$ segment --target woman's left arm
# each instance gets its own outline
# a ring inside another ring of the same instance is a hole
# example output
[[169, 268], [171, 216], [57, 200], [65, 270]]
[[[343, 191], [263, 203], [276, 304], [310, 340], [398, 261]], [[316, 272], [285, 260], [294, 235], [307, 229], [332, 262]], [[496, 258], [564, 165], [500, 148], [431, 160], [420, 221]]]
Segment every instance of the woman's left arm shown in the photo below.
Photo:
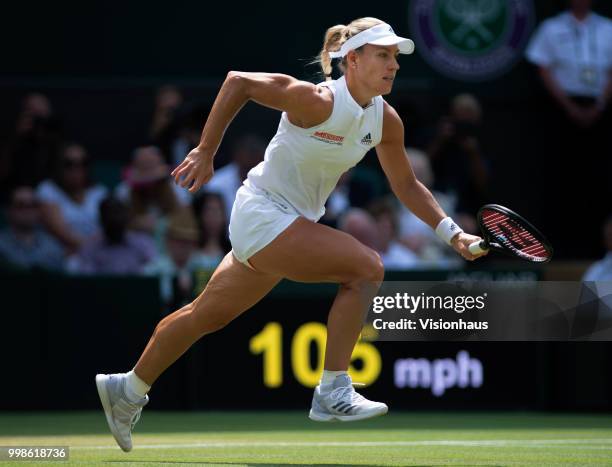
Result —
[[[376, 146], [378, 158], [394, 193], [403, 204], [422, 220], [435, 230], [443, 219], [448, 217], [433, 196], [427, 187], [417, 180], [408, 160], [404, 145], [404, 126], [398, 114], [388, 103], [384, 102], [383, 123], [383, 134], [381, 142]], [[476, 236], [460, 232], [452, 237], [451, 244], [454, 249], [466, 259], [472, 260], [484, 254], [474, 255], [467, 250], [470, 244], [481, 239]]]

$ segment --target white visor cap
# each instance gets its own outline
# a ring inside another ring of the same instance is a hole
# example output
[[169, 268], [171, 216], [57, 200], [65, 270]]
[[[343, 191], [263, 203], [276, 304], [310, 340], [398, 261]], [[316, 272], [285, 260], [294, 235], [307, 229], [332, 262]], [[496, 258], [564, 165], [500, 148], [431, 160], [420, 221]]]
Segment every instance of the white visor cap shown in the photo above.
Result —
[[358, 33], [350, 38], [342, 44], [340, 50], [328, 52], [331, 58], [343, 58], [350, 50], [354, 50], [366, 44], [370, 44], [384, 46], [397, 45], [401, 54], [412, 54], [415, 48], [414, 43], [411, 39], [400, 37], [396, 35], [390, 25], [382, 23]]

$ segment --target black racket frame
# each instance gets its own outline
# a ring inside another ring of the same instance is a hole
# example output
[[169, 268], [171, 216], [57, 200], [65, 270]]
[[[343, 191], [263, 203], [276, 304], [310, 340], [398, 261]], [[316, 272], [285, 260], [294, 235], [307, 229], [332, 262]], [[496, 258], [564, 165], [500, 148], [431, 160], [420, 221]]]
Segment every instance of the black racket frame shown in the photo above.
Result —
[[[477, 214], [477, 221], [484, 240], [480, 243], [480, 247], [484, 249], [490, 249], [512, 256], [534, 262], [543, 263], [549, 262], [552, 258], [554, 251], [553, 247], [543, 234], [532, 224], [523, 217], [515, 212], [503, 206], [496, 204], [486, 204], [480, 208]], [[534, 261], [521, 256], [509, 249], [491, 240], [494, 239], [485, 229], [482, 217], [483, 213], [487, 209], [502, 213], [526, 228], [537, 240], [541, 242], [544, 247], [549, 253], [548, 258], [542, 261]]]

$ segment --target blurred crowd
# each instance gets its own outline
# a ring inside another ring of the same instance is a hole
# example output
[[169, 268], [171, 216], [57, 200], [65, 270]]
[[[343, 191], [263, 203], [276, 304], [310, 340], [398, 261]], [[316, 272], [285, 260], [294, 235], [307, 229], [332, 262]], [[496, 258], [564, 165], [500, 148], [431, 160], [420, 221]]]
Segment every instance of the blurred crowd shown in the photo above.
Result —
[[[3, 146], [0, 155], [0, 176], [4, 205], [0, 235], [0, 257], [5, 267], [24, 268], [43, 268], [75, 274], [154, 274], [160, 276], [162, 295], [169, 301], [180, 291], [186, 296], [193, 291], [195, 274], [205, 279], [229, 250], [227, 227], [235, 194], [250, 169], [263, 160], [267, 142], [255, 134], [243, 134], [226, 143], [225, 164], [216, 168], [214, 177], [199, 194], [193, 195], [173, 182], [170, 172], [198, 142], [204, 115], [197, 119], [183, 118], [185, 104], [180, 90], [171, 85], [157, 89], [149, 135], [143, 135], [143, 146], [135, 147], [116, 177], [118, 184], [96, 178], [88, 149], [76, 141], [77, 135], [66, 135], [49, 99], [44, 94], [34, 93], [24, 96], [11, 136]], [[381, 173], [366, 167], [357, 166], [343, 175], [328, 202], [322, 222], [346, 231], [379, 252], [389, 270], [457, 267], [461, 265], [459, 258], [437, 239], [431, 230], [395, 199]], [[474, 96], [463, 94], [451, 100], [448, 114], [441, 118], [428, 148], [407, 148], [407, 153], [417, 178], [431, 189], [449, 214], [456, 217], [467, 231], [476, 232], [474, 214], [487, 197], [488, 169], [478, 138], [478, 128], [482, 119], [482, 109]]]
[[[235, 194], [250, 169], [263, 160], [268, 142], [255, 133], [238, 135], [225, 142], [213, 179], [195, 196], [174, 184], [169, 173], [198, 142], [207, 110], [186, 101], [180, 89], [169, 84], [156, 90], [147, 134], [142, 135], [142, 144], [124, 157], [122, 166], [110, 178], [92, 170], [99, 161], [92, 160], [87, 148], [78, 142], [79, 135], [67, 134], [61, 119], [47, 95], [32, 92], [23, 98], [7, 138], [0, 142], [0, 264], [5, 268], [27, 269], [42, 268], [71, 274], [152, 275], [160, 277], [160, 292], [165, 304], [178, 305], [202, 288], [224, 255], [231, 251], [227, 229]], [[546, 22], [536, 31], [527, 51], [527, 58], [534, 64], [553, 100], [563, 133], [563, 144], [548, 152], [555, 158], [566, 151], [576, 155], [575, 147], [585, 141], [585, 133], [599, 145], [592, 150], [601, 156], [610, 131], [603, 126], [612, 94], [612, 53], [605, 63], [594, 56], [612, 45], [596, 42], [612, 37], [610, 21], [590, 13], [590, 1], [573, 0], [568, 11]], [[401, 270], [463, 267], [463, 261], [436, 237], [432, 230], [395, 199], [381, 171], [362, 163], [342, 176], [328, 202], [321, 222], [345, 231], [380, 253], [387, 270]], [[426, 134], [433, 135], [419, 148], [406, 148], [415, 176], [432, 191], [445, 211], [468, 232], [478, 234], [475, 215], [480, 206], [490, 201], [490, 162], [480, 140], [484, 112], [476, 96], [461, 93], [449, 100], [446, 112]], [[588, 59], [556, 51], [556, 36], [565, 34], [566, 26], [573, 31], [568, 40], [585, 41], [584, 54], [594, 55]], [[604, 263], [589, 272], [589, 278], [611, 271], [609, 253]], [[601, 34], [595, 36], [582, 26], [595, 21]], [[608, 250], [610, 225], [608, 219], [605, 229]], [[571, 191], [549, 195], [572, 197]], [[574, 80], [565, 77], [574, 72]]]
[[[175, 185], [169, 175], [178, 150], [184, 155], [199, 137], [199, 132], [191, 135], [186, 127], [177, 128], [170, 146], [165, 146], [169, 132], [176, 123], [172, 113], [181, 105], [181, 93], [173, 87], [164, 87], [157, 92], [155, 113], [152, 117], [150, 135], [143, 135], [144, 144], [134, 149], [115, 178], [121, 182], [113, 184], [95, 177], [92, 168], [96, 161], [92, 161], [86, 148], [64, 132], [61, 120], [53, 111], [53, 105], [44, 94], [34, 93], [24, 97], [11, 137], [6, 140], [0, 150], [0, 173], [3, 207], [0, 217], [0, 262], [3, 268], [14, 269], [39, 268], [71, 274], [138, 275], [157, 275], [160, 279], [160, 292], [165, 302], [171, 304], [187, 300], [199, 285], [194, 283], [195, 271], [206, 271], [210, 274], [230, 248], [227, 232], [227, 188], [224, 182], [217, 184], [218, 190], [209, 190], [194, 197], [187, 191]], [[253, 162], [263, 157], [262, 146], [249, 138], [235, 144], [236, 154], [257, 152]]]

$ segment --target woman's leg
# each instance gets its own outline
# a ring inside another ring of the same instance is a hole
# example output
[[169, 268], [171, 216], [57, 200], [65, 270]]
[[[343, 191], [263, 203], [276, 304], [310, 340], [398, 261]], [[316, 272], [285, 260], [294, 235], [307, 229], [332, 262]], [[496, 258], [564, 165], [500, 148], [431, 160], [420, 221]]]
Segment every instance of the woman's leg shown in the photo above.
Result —
[[134, 369], [135, 374], [150, 386], [158, 378], [160, 374], [182, 355], [194, 343], [203, 336], [220, 329], [242, 313], [254, 305], [270, 291], [282, 279], [279, 275], [256, 272], [238, 261], [230, 251], [225, 257], [212, 276], [205, 289], [194, 301], [163, 319], [158, 325]]
[[341, 284], [338, 293], [329, 313], [327, 329], [328, 333], [324, 369], [329, 370], [347, 370], [352, 352], [362, 328], [367, 310], [383, 279], [384, 269], [379, 255], [346, 233], [307, 220], [303, 218], [299, 218], [270, 244], [248, 260], [256, 270], [302, 282], [333, 282]]
[[204, 335], [220, 329], [259, 301], [284, 277], [301, 282], [335, 282], [341, 285], [328, 317], [328, 335], [325, 359], [325, 370], [346, 370], [371, 300], [376, 293], [385, 273], [379, 255], [346, 233], [299, 218], [272, 242], [249, 260], [255, 271], [242, 264], [229, 252], [213, 275], [206, 288], [196, 300], [163, 319], [157, 326], [134, 370], [138, 377], [150, 385], [195, 342]]
[[280, 276], [253, 271], [242, 264], [230, 252], [223, 260], [211, 278], [207, 286], [200, 296], [193, 302], [163, 319], [157, 326], [151, 338], [133, 371], [126, 374], [96, 375], [96, 385], [110, 430], [121, 449], [127, 452], [132, 449], [131, 431], [148, 401], [147, 390], [160, 374], [176, 360], [196, 341], [204, 335], [218, 330], [259, 301], [279, 282]]
[[[126, 451], [132, 450], [131, 430], [148, 398], [132, 388], [132, 384], [128, 382], [130, 391], [141, 399], [126, 399], [125, 381], [135, 376], [139, 385], [151, 385], [161, 373], [185, 352], [198, 338], [221, 328], [263, 298], [283, 277], [302, 282], [336, 282], [341, 286], [329, 314], [325, 362], [325, 370], [347, 371], [353, 349], [363, 325], [365, 314], [383, 278], [384, 270], [379, 255], [347, 234], [299, 217], [272, 242], [249, 260], [253, 270], [239, 262], [230, 252], [215, 272], [203, 293], [193, 302], [165, 318], [159, 323], [131, 375], [96, 375], [96, 383], [110, 429], [121, 448]], [[339, 377], [344, 405], [338, 407], [332, 391], [335, 387], [324, 393], [317, 386], [310, 414], [311, 419], [321, 421], [340, 420], [357, 420], [387, 413], [386, 405], [361, 398], [354, 399], [350, 391], [350, 377]]]

